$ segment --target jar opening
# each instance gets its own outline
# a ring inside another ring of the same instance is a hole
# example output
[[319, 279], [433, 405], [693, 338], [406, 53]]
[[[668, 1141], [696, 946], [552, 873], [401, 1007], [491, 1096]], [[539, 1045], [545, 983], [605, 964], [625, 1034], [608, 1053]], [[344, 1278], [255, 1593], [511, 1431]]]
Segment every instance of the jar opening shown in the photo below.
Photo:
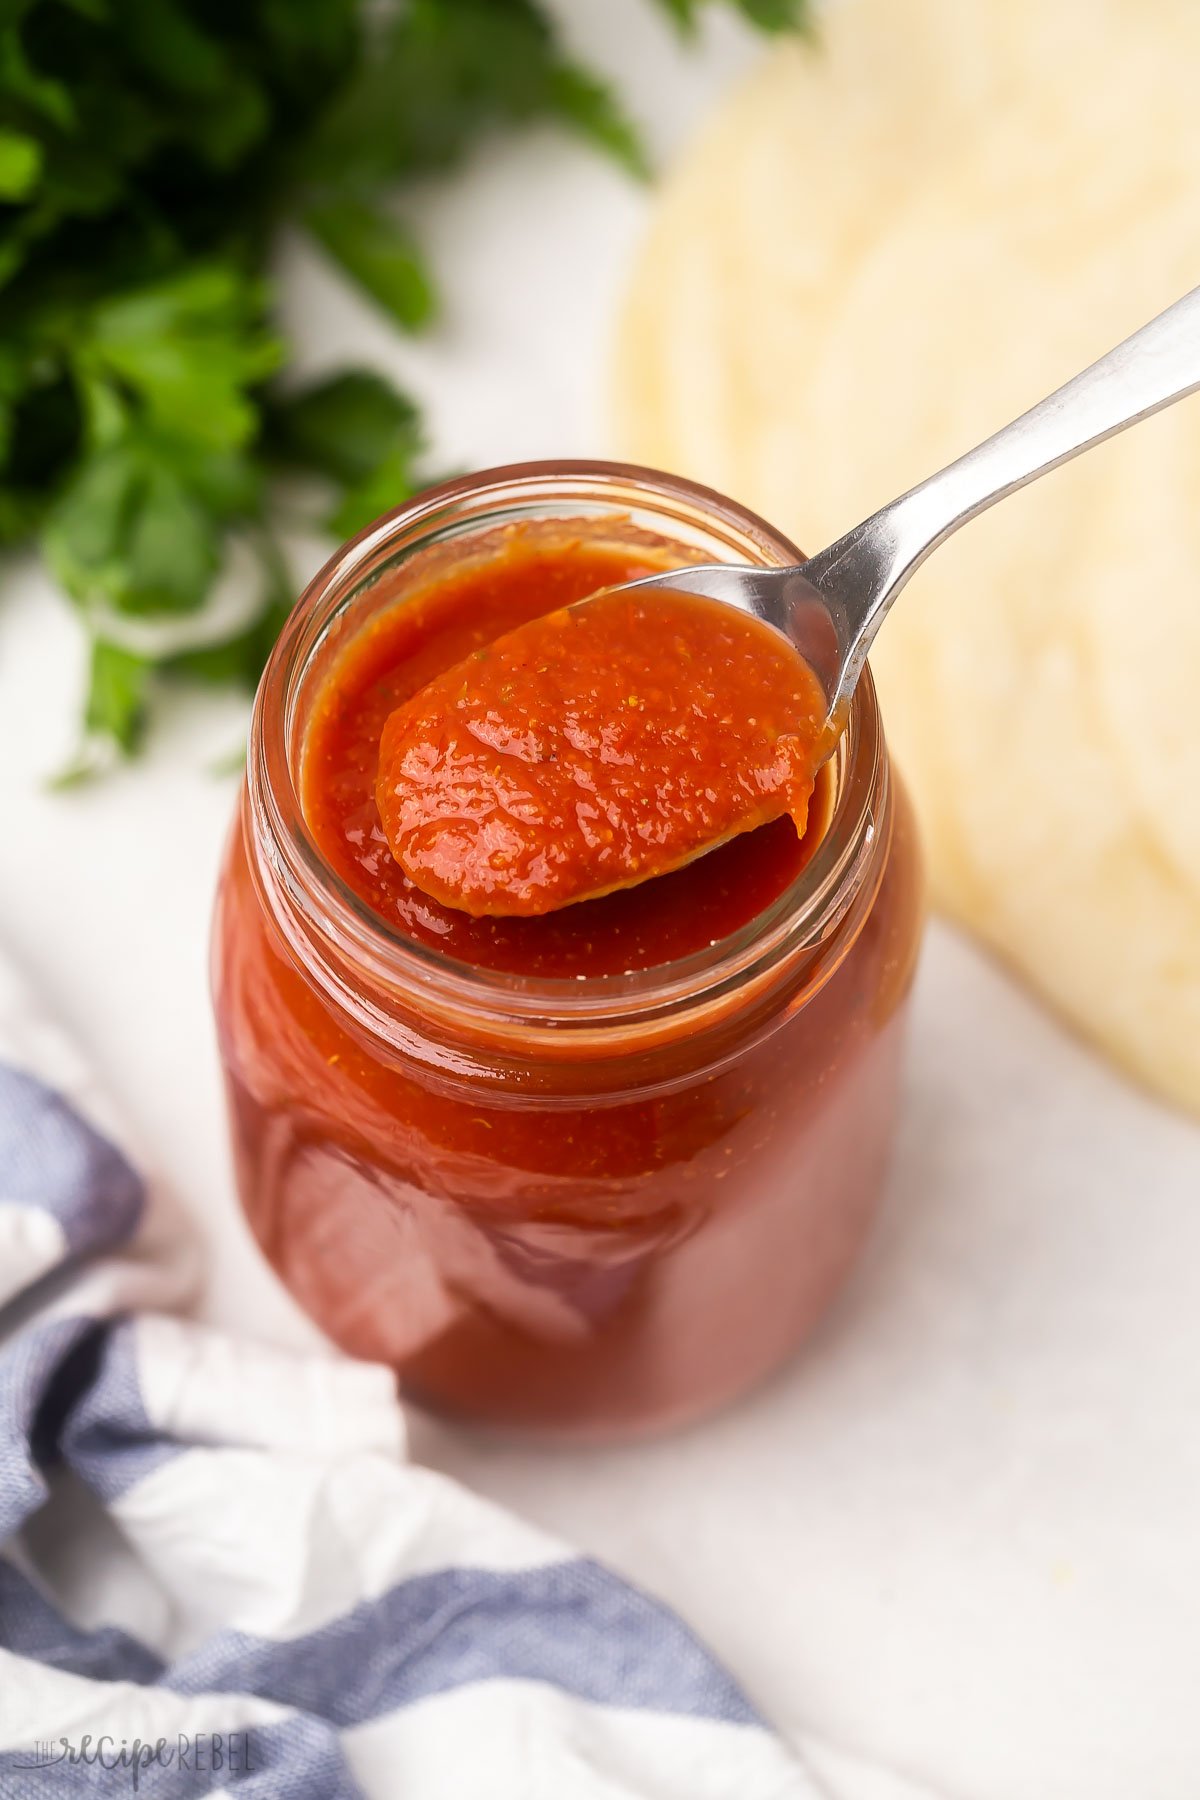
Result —
[[746, 924], [696, 953], [635, 971], [575, 978], [515, 973], [454, 959], [381, 917], [347, 884], [324, 856], [305, 817], [300, 790], [307, 715], [319, 673], [375, 609], [405, 602], [389, 579], [421, 559], [420, 586], [435, 581], [438, 555], [460, 555], [465, 542], [508, 524], [535, 520], [616, 518], [694, 550], [702, 560], [785, 564], [801, 560], [801, 552], [756, 516], [704, 487], [654, 471], [611, 462], [524, 464], [485, 472], [428, 491], [369, 527], [333, 556], [302, 594], [272, 654], [254, 706], [247, 769], [248, 807], [261, 880], [294, 954], [327, 977], [340, 968], [342, 996], [369, 991], [386, 1012], [388, 999], [432, 998], [471, 1013], [553, 1030], [659, 1016], [682, 1007], [719, 998], [818, 947], [842, 918], [863, 878], [886, 801], [886, 766], [873, 687], [865, 674], [834, 757], [821, 837], [790, 886]]

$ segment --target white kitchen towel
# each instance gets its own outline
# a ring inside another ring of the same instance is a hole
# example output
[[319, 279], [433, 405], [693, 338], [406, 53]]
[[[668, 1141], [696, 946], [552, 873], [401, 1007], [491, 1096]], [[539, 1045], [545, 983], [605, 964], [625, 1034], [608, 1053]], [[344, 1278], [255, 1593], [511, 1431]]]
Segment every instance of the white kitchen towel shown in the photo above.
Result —
[[287, 1355], [171, 1316], [194, 1280], [188, 1230], [130, 1158], [109, 1104], [62, 1035], [43, 1017], [10, 965], [0, 959], [0, 1796], [21, 1800], [138, 1794], [164, 1800], [227, 1792], [241, 1800], [716, 1800], [816, 1800], [818, 1787], [676, 1615], [647, 1595], [438, 1474], [406, 1462], [404, 1426], [390, 1371], [341, 1359]]

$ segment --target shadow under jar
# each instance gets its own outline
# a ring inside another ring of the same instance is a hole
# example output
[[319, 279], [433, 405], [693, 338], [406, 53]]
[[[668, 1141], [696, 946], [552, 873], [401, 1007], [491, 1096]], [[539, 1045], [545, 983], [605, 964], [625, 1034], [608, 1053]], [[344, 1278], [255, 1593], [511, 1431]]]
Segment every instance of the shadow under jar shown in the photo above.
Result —
[[[610, 559], [612, 580], [689, 560], [796, 563], [800, 553], [756, 517], [710, 491], [645, 469], [585, 463], [525, 465], [468, 478], [423, 495], [367, 530], [331, 560], [301, 598], [270, 660], [255, 704], [245, 785], [221, 880], [214, 929], [214, 995], [241, 1202], [261, 1248], [300, 1303], [346, 1351], [392, 1364], [412, 1398], [466, 1419], [569, 1439], [617, 1438], [672, 1427], [725, 1403], [778, 1365], [810, 1330], [847, 1276], [878, 1202], [894, 1128], [904, 1022], [920, 931], [920, 872], [909, 808], [889, 766], [871, 680], [865, 676], [838, 751], [820, 778], [804, 840], [781, 819], [658, 881], [538, 920], [468, 921], [424, 900], [388, 859], [373, 799], [372, 733], [397, 699], [506, 624], [486, 611], [488, 571], [519, 551], [550, 570], [570, 545]], [[574, 597], [549, 585], [535, 611]]]

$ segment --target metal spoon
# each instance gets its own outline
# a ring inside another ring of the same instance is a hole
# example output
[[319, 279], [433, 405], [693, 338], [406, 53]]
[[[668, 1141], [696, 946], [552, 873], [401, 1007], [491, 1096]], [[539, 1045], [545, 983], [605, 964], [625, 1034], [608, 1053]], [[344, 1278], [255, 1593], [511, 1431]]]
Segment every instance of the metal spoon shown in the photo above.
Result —
[[756, 616], [789, 637], [821, 680], [828, 698], [831, 724], [840, 726], [879, 627], [902, 588], [928, 555], [958, 528], [1000, 500], [1083, 451], [1200, 388], [1200, 291], [1198, 287], [1017, 419], [796, 567], [777, 569], [717, 564], [686, 567], [626, 584], [622, 591], [661, 588], [707, 596]]

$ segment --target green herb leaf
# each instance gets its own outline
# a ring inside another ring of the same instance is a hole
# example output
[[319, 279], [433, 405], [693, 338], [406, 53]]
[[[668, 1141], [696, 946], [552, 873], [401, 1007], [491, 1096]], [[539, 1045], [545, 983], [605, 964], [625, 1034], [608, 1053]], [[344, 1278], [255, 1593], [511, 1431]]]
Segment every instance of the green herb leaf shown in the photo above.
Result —
[[36, 139], [18, 132], [0, 129], [0, 201], [15, 201], [25, 199], [36, 185], [42, 170], [44, 158], [42, 148]]
[[329, 530], [341, 539], [351, 537], [388, 511], [400, 505], [418, 491], [421, 484], [414, 479], [411, 456], [406, 449], [397, 449], [382, 460], [379, 464], [361, 483], [349, 488], [327, 521]]
[[64, 4], [70, 6], [73, 10], [87, 18], [97, 22], [103, 22], [111, 17], [107, 0], [63, 0]]
[[192, 142], [217, 167], [231, 167], [263, 136], [270, 122], [270, 108], [266, 93], [233, 53], [236, 42], [225, 44], [201, 28], [189, 9], [176, 0], [122, 0], [114, 21], [120, 31], [123, 47], [138, 72], [148, 79], [181, 110]]
[[8, 17], [0, 16], [0, 90], [13, 102], [49, 120], [64, 131], [70, 131], [76, 123], [75, 107], [69, 90], [63, 82], [41, 73], [30, 65], [17, 25], [21, 13], [31, 10], [27, 5], [12, 9]]
[[166, 281], [113, 298], [94, 310], [88, 341], [76, 360], [85, 369], [98, 369], [119, 380], [140, 399], [148, 417], [167, 430], [211, 449], [232, 450], [245, 443], [257, 428], [257, 410], [249, 391], [280, 365], [284, 352], [282, 342], [264, 327], [265, 291], [229, 266], [199, 265]]
[[294, 590], [288, 565], [270, 532], [260, 532], [257, 541], [262, 580], [257, 610], [243, 627], [224, 640], [199, 644], [166, 658], [160, 666], [164, 675], [219, 685], [234, 685], [253, 691], [275, 641], [294, 603]]
[[429, 320], [434, 310], [434, 293], [412, 238], [401, 226], [367, 202], [345, 196], [338, 196], [310, 204], [305, 220], [318, 241], [355, 281], [407, 329], [417, 330]]
[[125, 576], [114, 597], [122, 609], [131, 613], [167, 613], [196, 611], [206, 598], [221, 561], [221, 541], [209, 513], [185, 481], [167, 467], [146, 470], [124, 548]]
[[[770, 31], [796, 30], [807, 32], [811, 26], [811, 11], [810, 0], [733, 0], [736, 7], [758, 28]], [[698, 24], [702, 7], [708, 0], [659, 0], [659, 4], [668, 12], [685, 33], [691, 34]]]
[[701, 0], [659, 0], [659, 4], [667, 11], [683, 32], [689, 35], [694, 32], [698, 23]]
[[88, 732], [115, 744], [128, 755], [136, 748], [145, 725], [148, 685], [153, 665], [145, 658], [105, 639], [96, 639], [92, 647], [89, 682], [85, 708], [85, 725]]
[[138, 501], [140, 470], [127, 445], [122, 442], [84, 462], [50, 517], [43, 544], [54, 572], [73, 597], [81, 601], [106, 600], [113, 586], [121, 581], [130, 521]]
[[66, 590], [88, 610], [106, 609], [138, 615], [194, 612], [203, 604], [221, 561], [222, 537], [218, 524], [227, 516], [231, 492], [222, 488], [219, 469], [172, 458], [172, 447], [165, 441], [130, 435], [88, 458], [49, 515], [43, 539], [48, 559]]
[[414, 456], [421, 447], [419, 416], [413, 403], [376, 374], [361, 370], [345, 370], [289, 395], [268, 398], [264, 436], [267, 447], [284, 461], [307, 467], [348, 485], [364, 482], [388, 455], [405, 452]]
[[548, 95], [551, 108], [564, 122], [612, 155], [638, 178], [648, 177], [649, 167], [638, 135], [617, 104], [609, 88], [575, 65], [564, 63], [553, 66], [548, 75]]
[[808, 0], [736, 0], [738, 4], [749, 20], [761, 29], [772, 31], [795, 30], [807, 33], [812, 29], [811, 8]]

